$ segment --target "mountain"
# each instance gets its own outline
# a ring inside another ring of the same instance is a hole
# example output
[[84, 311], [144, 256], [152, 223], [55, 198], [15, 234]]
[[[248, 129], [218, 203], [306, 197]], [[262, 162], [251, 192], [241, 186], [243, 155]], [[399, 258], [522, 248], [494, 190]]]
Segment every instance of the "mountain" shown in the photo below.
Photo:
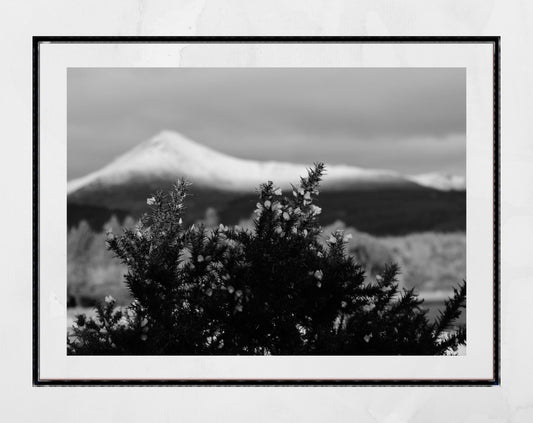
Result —
[[[85, 219], [97, 230], [113, 215], [122, 218], [127, 215], [137, 217], [147, 209], [146, 198], [159, 189], [167, 189], [182, 176], [193, 183], [187, 203], [187, 218], [192, 221], [203, 218], [207, 208], [214, 208], [224, 224], [235, 224], [249, 217], [257, 200], [255, 191], [260, 184], [270, 180], [283, 189], [290, 188], [290, 183], [298, 183], [299, 177], [307, 174], [307, 165], [272, 161], [263, 162], [232, 157], [197, 143], [175, 132], [164, 131], [120, 156], [101, 169], [68, 183], [67, 214], [68, 227], [75, 225]], [[341, 165], [326, 165], [326, 175], [321, 185], [320, 204], [323, 209], [322, 220], [325, 224], [341, 219], [348, 225], [373, 234], [397, 234], [423, 230], [463, 230], [465, 225], [465, 192], [455, 191], [447, 192], [448, 187], [438, 179], [423, 178], [421, 183], [416, 177], [406, 177], [392, 171], [367, 169]], [[437, 183], [439, 189], [433, 189], [431, 183]]]
[[[224, 154], [197, 143], [176, 132], [163, 131], [151, 139], [141, 144], [114, 160], [102, 169], [68, 183], [68, 195], [84, 190], [121, 185], [133, 181], [140, 182], [174, 180], [180, 177], [185, 177], [197, 187], [227, 191], [242, 192], [252, 192], [260, 184], [270, 180], [285, 188], [298, 181], [300, 176], [306, 176], [306, 165], [271, 161], [264, 162], [237, 158]], [[415, 183], [395, 172], [383, 170], [370, 170], [341, 165], [331, 165], [326, 167], [327, 176], [322, 185], [324, 189], [356, 188], [361, 189], [372, 189], [393, 186], [406, 186], [415, 187]]]
[[436, 173], [428, 173], [426, 174], [415, 175], [408, 177], [411, 181], [423, 186], [444, 191], [461, 191], [466, 190], [466, 182], [465, 178], [457, 175], [444, 174]]

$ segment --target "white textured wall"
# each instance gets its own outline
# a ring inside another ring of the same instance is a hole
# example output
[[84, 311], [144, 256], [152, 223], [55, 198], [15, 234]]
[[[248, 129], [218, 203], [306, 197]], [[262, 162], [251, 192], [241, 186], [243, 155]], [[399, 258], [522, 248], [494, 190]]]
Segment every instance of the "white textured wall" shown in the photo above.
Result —
[[[533, 237], [533, 136], [533, 83], [532, 78], [533, 2], [525, 1], [347, 1], [123, 1], [95, 0], [82, 2], [69, 0], [25, 1], [2, 1], [0, 8], [0, 57], [2, 152], [0, 156], [1, 232], [2, 305], [0, 309], [0, 410], [4, 421], [74, 422], [81, 421], [259, 421], [456, 422], [533, 422], [533, 371], [531, 326], [533, 289], [530, 241]], [[502, 386], [493, 388], [99, 388], [31, 388], [31, 39], [31, 35], [502, 35]]]

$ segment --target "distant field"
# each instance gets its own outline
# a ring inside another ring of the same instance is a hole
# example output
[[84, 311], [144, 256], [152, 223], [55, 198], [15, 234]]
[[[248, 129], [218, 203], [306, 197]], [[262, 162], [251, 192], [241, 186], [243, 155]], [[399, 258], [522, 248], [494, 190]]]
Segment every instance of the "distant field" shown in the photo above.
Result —
[[374, 236], [346, 226], [341, 222], [337, 222], [324, 228], [324, 233], [330, 233], [337, 229], [344, 229], [347, 234], [352, 234], [352, 238], [347, 245], [348, 250], [365, 269], [371, 278], [384, 269], [385, 265], [392, 262], [398, 263], [400, 270], [399, 280], [402, 287], [413, 288], [429, 301], [441, 301], [451, 295], [454, 287], [458, 286], [466, 277], [466, 236], [464, 232], [443, 233], [433, 232], [416, 233], [403, 236], [390, 236], [382, 237]]

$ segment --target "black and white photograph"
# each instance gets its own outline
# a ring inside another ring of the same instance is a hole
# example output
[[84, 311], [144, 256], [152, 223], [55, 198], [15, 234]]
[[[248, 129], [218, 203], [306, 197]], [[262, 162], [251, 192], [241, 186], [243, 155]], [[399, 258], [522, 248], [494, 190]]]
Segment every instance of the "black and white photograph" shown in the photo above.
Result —
[[378, 385], [488, 385], [499, 379], [498, 178], [497, 57], [492, 39], [398, 38], [196, 38], [126, 39], [110, 37], [50, 39], [34, 40], [35, 129], [36, 172], [34, 254], [37, 282], [34, 286], [34, 383], [38, 385], [262, 385], [269, 386]]
[[67, 355], [194, 355], [454, 356], [467, 354], [466, 205], [466, 69], [461, 67], [343, 68], [92, 68], [69, 68], [67, 72], [67, 318]]

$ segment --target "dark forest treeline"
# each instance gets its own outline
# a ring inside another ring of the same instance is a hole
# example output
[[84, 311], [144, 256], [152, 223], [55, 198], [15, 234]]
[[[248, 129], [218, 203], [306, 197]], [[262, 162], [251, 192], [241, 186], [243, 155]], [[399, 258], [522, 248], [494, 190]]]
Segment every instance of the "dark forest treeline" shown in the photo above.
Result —
[[[321, 204], [324, 210], [321, 220], [322, 224], [327, 225], [340, 220], [348, 226], [354, 227], [363, 232], [378, 236], [397, 235], [428, 231], [446, 233], [466, 230], [466, 191], [454, 191], [444, 192], [431, 189], [421, 188], [414, 190], [403, 189], [371, 191], [325, 191], [321, 193]], [[128, 215], [138, 219], [147, 209], [145, 198], [150, 194], [142, 190], [129, 193], [121, 193], [122, 201], [115, 199], [111, 207], [102, 206], [106, 202], [95, 199], [93, 205], [80, 204], [72, 200], [68, 201], [67, 218], [68, 228], [76, 227], [82, 220], [87, 221], [93, 230], [98, 231], [114, 215], [121, 221]], [[251, 209], [256, 201], [256, 194], [247, 195], [197, 190], [193, 190], [187, 205], [188, 212], [184, 219], [186, 223], [192, 223], [204, 216], [206, 209], [213, 208], [217, 210], [220, 220], [230, 225], [238, 224], [240, 220], [249, 218]]]

